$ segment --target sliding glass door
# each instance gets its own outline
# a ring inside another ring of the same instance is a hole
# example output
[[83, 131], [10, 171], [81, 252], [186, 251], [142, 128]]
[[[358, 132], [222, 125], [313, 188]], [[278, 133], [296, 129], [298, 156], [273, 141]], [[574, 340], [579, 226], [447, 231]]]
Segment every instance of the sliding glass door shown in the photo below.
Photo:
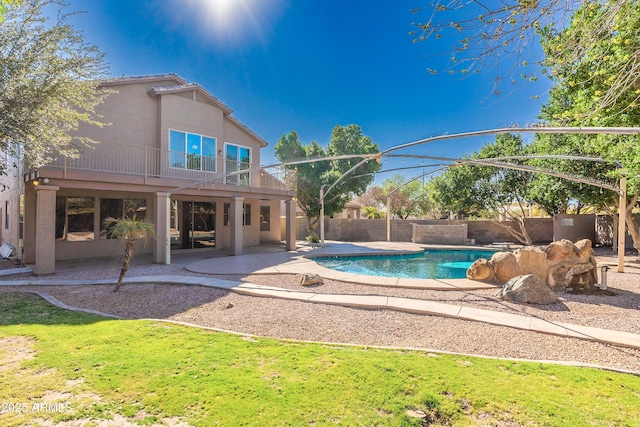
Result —
[[171, 206], [171, 249], [184, 249], [211, 248], [215, 247], [215, 203], [207, 202], [172, 201]]

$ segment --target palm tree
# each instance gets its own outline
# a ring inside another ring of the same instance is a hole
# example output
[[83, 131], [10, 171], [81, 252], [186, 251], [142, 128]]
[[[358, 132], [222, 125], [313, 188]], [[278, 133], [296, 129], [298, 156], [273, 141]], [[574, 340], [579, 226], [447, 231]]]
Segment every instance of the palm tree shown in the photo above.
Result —
[[129, 267], [130, 260], [134, 255], [135, 246], [137, 239], [144, 239], [145, 245], [147, 240], [155, 235], [155, 230], [153, 224], [141, 219], [137, 219], [135, 215], [131, 218], [124, 217], [120, 219], [108, 218], [104, 221], [105, 227], [108, 231], [110, 237], [125, 240], [125, 251], [123, 259], [123, 263], [117, 284], [113, 292], [117, 292], [120, 288], [125, 275]]

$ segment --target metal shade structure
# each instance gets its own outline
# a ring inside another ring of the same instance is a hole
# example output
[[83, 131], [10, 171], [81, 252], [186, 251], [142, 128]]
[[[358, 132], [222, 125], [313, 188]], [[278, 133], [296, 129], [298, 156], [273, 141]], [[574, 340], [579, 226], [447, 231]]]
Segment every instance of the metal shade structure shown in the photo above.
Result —
[[[362, 155], [363, 159], [340, 177], [325, 191], [323, 186], [320, 191], [321, 212], [320, 217], [321, 246], [324, 246], [324, 198], [340, 181], [367, 162], [375, 158], [379, 163], [383, 156], [395, 151], [429, 143], [452, 139], [511, 133], [532, 133], [569, 134], [597, 134], [620, 135], [640, 135], [640, 128], [634, 127], [548, 127], [539, 126], [499, 128], [454, 134], [448, 134], [426, 138], [407, 143], [397, 145], [382, 151], [376, 155]], [[501, 167], [540, 173], [544, 173], [561, 178], [568, 179], [573, 181], [608, 189], [619, 194], [618, 265], [618, 272], [624, 272], [624, 254], [626, 234], [626, 177], [621, 177], [619, 188], [608, 184], [580, 177], [560, 174], [556, 172], [543, 170], [525, 166], [493, 161], [487, 159], [475, 161], [471, 160], [423, 156], [435, 160], [448, 161], [458, 164], [475, 164], [485, 166]], [[595, 160], [582, 156], [575, 156], [575, 160]], [[598, 159], [594, 161], [606, 161], [603, 159]], [[567, 158], [572, 156], [562, 156]]]

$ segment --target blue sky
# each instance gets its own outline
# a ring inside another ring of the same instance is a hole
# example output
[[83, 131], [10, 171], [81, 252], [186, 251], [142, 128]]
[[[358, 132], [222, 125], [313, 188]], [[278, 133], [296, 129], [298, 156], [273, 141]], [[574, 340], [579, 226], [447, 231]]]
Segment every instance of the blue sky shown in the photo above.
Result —
[[[409, 10], [423, 5], [423, 0], [370, 1], [358, 0], [144, 0], [70, 0], [71, 9], [87, 11], [70, 22], [84, 32], [86, 41], [106, 52], [112, 76], [176, 73], [191, 82], [199, 83], [232, 108], [237, 118], [270, 143], [262, 154], [262, 164], [274, 163], [273, 148], [282, 134], [296, 129], [304, 145], [315, 141], [325, 146], [335, 125], [358, 124], [382, 149], [438, 134], [464, 132], [534, 122], [544, 99], [532, 100], [531, 95], [543, 94], [546, 82], [523, 86], [505, 98], [491, 95], [491, 73], [462, 78], [444, 73], [433, 76], [425, 69], [446, 67], [446, 59], [432, 57], [443, 50], [443, 43], [436, 46], [430, 41], [414, 44], [410, 35], [411, 23], [419, 21]], [[477, 150], [486, 140], [473, 139], [436, 143], [413, 149], [409, 153], [454, 157]], [[378, 180], [390, 177], [381, 175]]]

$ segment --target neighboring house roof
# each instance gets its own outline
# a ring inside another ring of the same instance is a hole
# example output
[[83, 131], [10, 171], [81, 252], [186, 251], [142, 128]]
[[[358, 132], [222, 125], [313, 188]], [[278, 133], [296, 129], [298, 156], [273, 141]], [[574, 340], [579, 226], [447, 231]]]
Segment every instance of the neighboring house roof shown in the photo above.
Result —
[[233, 123], [258, 140], [262, 147], [266, 147], [269, 144], [261, 137], [237, 119], [232, 116], [233, 110], [200, 85], [196, 83], [190, 83], [176, 74], [172, 73], [163, 74], [140, 76], [123, 76], [118, 78], [103, 80], [101, 86], [116, 86], [126, 84], [133, 84], [143, 82], [148, 82], [173, 80], [178, 84], [174, 85], [154, 86], [148, 92], [149, 96], [154, 97], [166, 94], [173, 94], [195, 92], [203, 101], [218, 107], [222, 110], [226, 118]]
[[355, 201], [349, 201], [345, 206], [345, 208], [350, 209], [358, 209], [362, 208], [362, 204], [359, 203]]

